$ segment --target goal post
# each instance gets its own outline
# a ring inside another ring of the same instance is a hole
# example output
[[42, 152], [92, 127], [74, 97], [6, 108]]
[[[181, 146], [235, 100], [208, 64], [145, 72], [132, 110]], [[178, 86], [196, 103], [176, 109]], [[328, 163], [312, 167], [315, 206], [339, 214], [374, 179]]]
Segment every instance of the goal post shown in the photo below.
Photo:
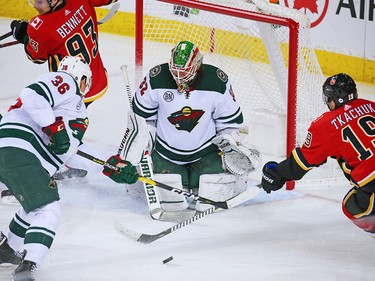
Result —
[[[135, 44], [136, 83], [139, 83], [149, 69], [158, 64], [168, 62], [172, 47], [182, 40], [191, 40], [204, 54], [204, 63], [212, 64], [220, 68], [229, 75], [237, 98], [242, 108], [246, 125], [249, 129], [249, 142], [262, 152], [274, 156], [287, 156], [295, 146], [303, 143], [309, 124], [325, 110], [321, 98], [321, 88], [324, 78], [312, 47], [309, 32], [310, 23], [308, 17], [302, 13], [264, 0], [206, 0], [202, 1], [188, 0], [136, 0], [136, 21]], [[295, 183], [289, 182], [286, 189], [293, 189]]]

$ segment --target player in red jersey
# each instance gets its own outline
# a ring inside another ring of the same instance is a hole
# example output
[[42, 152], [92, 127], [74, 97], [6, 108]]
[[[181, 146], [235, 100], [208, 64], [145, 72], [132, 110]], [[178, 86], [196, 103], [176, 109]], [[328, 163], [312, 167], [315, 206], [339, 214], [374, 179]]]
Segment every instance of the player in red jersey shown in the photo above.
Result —
[[[33, 6], [39, 14], [28, 22], [24, 20], [12, 20], [11, 27], [14, 39], [25, 45], [25, 51], [28, 58], [35, 63], [42, 64], [48, 60], [49, 71], [56, 71], [61, 60], [66, 56], [80, 56], [88, 63], [92, 72], [92, 87], [85, 97], [84, 102], [87, 107], [92, 102], [104, 95], [108, 87], [107, 71], [104, 67], [98, 48], [98, 26], [96, 14], [94, 7], [104, 6], [118, 1], [116, 0], [34, 0]], [[54, 175], [54, 179], [61, 180], [77, 178], [84, 178], [87, 173], [82, 164], [82, 160], [77, 157], [72, 157], [71, 163], [67, 163], [68, 166], [62, 168]]]
[[16, 20], [11, 23], [11, 29], [16, 40], [25, 45], [25, 51], [28, 57], [32, 62], [40, 64], [48, 61], [50, 71], [56, 71], [59, 63], [65, 56], [81, 56], [90, 66], [92, 73], [92, 87], [85, 97], [84, 101], [86, 105], [99, 98], [106, 92], [108, 85], [107, 74], [100, 55], [98, 47], [98, 27], [96, 13], [94, 7], [102, 6], [117, 2], [116, 0], [35, 0], [33, 5], [39, 14], [28, 22], [23, 20]]
[[283, 187], [285, 181], [300, 179], [311, 169], [325, 163], [328, 157], [336, 158], [344, 174], [354, 187], [349, 190], [342, 202], [342, 209], [345, 215], [359, 227], [375, 236], [375, 114], [375, 103], [369, 100], [359, 99], [355, 82], [349, 75], [341, 73], [328, 78], [323, 85], [323, 98], [330, 111], [323, 114], [311, 123], [305, 142], [302, 147], [296, 147], [292, 152], [289, 158], [279, 163], [272, 161], [265, 164], [263, 168], [262, 187], [268, 193], [275, 191]]

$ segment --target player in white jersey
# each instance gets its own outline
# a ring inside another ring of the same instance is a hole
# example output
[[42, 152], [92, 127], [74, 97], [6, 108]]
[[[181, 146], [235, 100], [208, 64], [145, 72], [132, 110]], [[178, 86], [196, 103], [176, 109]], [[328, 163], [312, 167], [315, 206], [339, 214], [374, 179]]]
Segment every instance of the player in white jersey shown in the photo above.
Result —
[[[146, 119], [147, 123], [155, 127], [156, 133], [155, 146], [152, 155], [155, 177], [159, 174], [165, 174], [176, 179], [170, 181], [163, 175], [163, 180], [178, 186], [181, 181], [176, 175], [180, 175], [182, 179], [182, 187], [195, 190], [199, 189], [199, 195], [215, 200], [225, 201], [238, 192], [231, 189], [235, 180], [234, 176], [227, 173], [223, 166], [219, 148], [216, 144], [222, 141], [235, 138], [239, 142], [239, 130], [243, 125], [243, 117], [240, 106], [236, 101], [230, 80], [227, 74], [217, 67], [207, 64], [203, 64], [203, 56], [196, 45], [188, 41], [181, 41], [172, 50], [170, 62], [155, 66], [146, 76], [136, 92], [132, 102], [134, 113]], [[183, 196], [175, 197], [173, 193], [160, 190], [161, 203], [164, 210], [179, 211], [186, 207]], [[219, 182], [223, 177], [227, 179], [217, 188], [211, 187], [210, 182]], [[202, 182], [204, 186], [210, 185], [207, 194], [203, 189]], [[246, 188], [244, 182], [241, 188]]]
[[[35, 280], [34, 272], [41, 264], [53, 242], [56, 230], [61, 218], [61, 209], [59, 205], [59, 196], [56, 183], [51, 177], [73, 154], [75, 149], [82, 143], [82, 138], [88, 125], [86, 109], [83, 103], [83, 97], [91, 87], [91, 71], [88, 65], [78, 57], [66, 57], [60, 62], [59, 71], [45, 74], [39, 77], [36, 82], [26, 87], [4, 115], [0, 123], [0, 179], [14, 194], [21, 206], [10, 223], [8, 238], [0, 231], [0, 264], [6, 263], [19, 264], [12, 274], [12, 280], [23, 280], [30, 281]], [[134, 183], [137, 179], [135, 167], [113, 155], [108, 161], [113, 165], [121, 166], [119, 173], [105, 167], [103, 173], [115, 181], [125, 183]], [[17, 252], [23, 246], [23, 255]]]

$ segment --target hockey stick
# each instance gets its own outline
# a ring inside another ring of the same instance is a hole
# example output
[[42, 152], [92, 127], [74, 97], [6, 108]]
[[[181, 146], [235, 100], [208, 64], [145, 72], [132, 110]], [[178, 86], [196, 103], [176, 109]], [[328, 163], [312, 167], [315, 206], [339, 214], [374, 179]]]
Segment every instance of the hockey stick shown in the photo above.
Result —
[[[116, 14], [120, 7], [120, 3], [119, 2], [115, 2], [111, 7], [108, 13], [102, 19], [97, 22], [99, 26], [100, 25], [103, 24], [109, 20]], [[19, 44], [21, 44], [17, 41], [11, 41], [11, 42], [0, 44], [0, 48], [8, 47], [11, 46]], [[12, 31], [9, 32], [1, 36], [0, 37], [0, 41], [9, 37], [12, 35]]]
[[89, 154], [77, 149], [70, 148], [69, 150], [78, 155], [91, 161], [103, 166], [111, 169], [115, 171], [119, 171], [120, 169], [119, 167], [112, 165], [111, 164], [107, 162], [97, 158]]
[[113, 4], [110, 9], [106, 16], [105, 16], [100, 20], [96, 23], [98, 23], [98, 25], [100, 25], [108, 21], [109, 20], [116, 14], [120, 7], [120, 3], [118, 2], [117, 2]]
[[[214, 201], [204, 197], [198, 196], [193, 193], [190, 193], [180, 189], [164, 184], [142, 176], [138, 177], [139, 181], [171, 191], [176, 192], [185, 196], [193, 198], [198, 201], [208, 204], [210, 204], [218, 208], [224, 209], [228, 209], [233, 207], [230, 200], [226, 201]], [[111, 169], [119, 172], [120, 168], [100, 159], [93, 156], [80, 150], [71, 148], [70, 150], [75, 152], [78, 155], [98, 164]]]
[[[128, 101], [130, 110], [132, 111], [132, 95], [130, 87], [130, 82], [128, 76], [127, 69], [127, 65], [122, 65], [120, 68], [122, 72], [125, 84]], [[130, 131], [129, 127], [128, 126], [121, 142], [119, 146], [118, 153], [116, 154], [120, 155], [124, 148], [125, 144], [129, 137]]]
[[8, 47], [11, 46], [19, 44], [19, 42], [17, 41], [12, 41], [10, 42], [5, 43], [1, 44], [0, 43], [0, 48]]
[[[211, 213], [221, 210], [220, 208], [214, 207], [206, 210], [206, 211], [198, 213], [191, 218], [185, 220], [156, 234], [149, 234], [137, 232], [127, 228], [122, 224], [117, 221], [114, 225], [115, 229], [123, 236], [127, 238], [141, 243], [148, 244], [163, 237], [196, 221], [202, 218]], [[257, 196], [259, 192], [259, 185], [256, 187], [248, 189], [244, 192], [233, 198], [225, 202], [232, 208], [237, 206]]]
[[204, 203], [213, 205], [218, 208], [225, 209], [229, 209], [233, 207], [230, 200], [226, 201], [214, 201], [207, 198], [202, 197], [193, 193], [188, 192], [178, 188], [173, 187], [157, 181], [144, 177], [139, 177], [138, 180], [166, 190], [180, 194], [184, 195], [185, 196]]
[[[143, 181], [143, 185], [147, 200], [149, 211], [151, 218], [157, 220], [161, 219], [164, 212], [161, 208], [158, 191], [153, 185], [147, 182]], [[135, 125], [134, 127], [138, 128], [137, 120], [132, 111], [132, 94], [130, 86], [130, 83], [127, 71], [127, 65], [123, 65], [120, 67], [122, 72], [125, 84], [127, 96], [128, 99], [130, 112], [127, 114], [133, 114], [134, 118], [131, 117], [130, 119]], [[153, 179], [152, 162], [151, 157], [148, 151], [145, 151], [140, 163], [141, 176]], [[129, 123], [119, 147], [117, 155], [120, 155], [126, 146], [131, 145], [132, 141], [129, 141], [130, 134]], [[131, 136], [136, 136], [137, 132]], [[126, 147], [126, 151], [131, 148]]]
[[9, 31], [9, 32], [5, 34], [0, 36], [0, 41], [9, 37], [12, 35], [12, 31]]

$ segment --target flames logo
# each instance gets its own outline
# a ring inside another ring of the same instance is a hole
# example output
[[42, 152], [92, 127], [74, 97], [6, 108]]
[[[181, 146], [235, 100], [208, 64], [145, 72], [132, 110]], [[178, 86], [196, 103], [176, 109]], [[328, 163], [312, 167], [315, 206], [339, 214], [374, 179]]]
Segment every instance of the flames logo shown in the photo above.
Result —
[[311, 21], [311, 28], [312, 28], [318, 25], [323, 19], [324, 18], [328, 8], [329, 2], [329, 0], [293, 0], [295, 1], [289, 0], [284, 0], [284, 3], [286, 7], [292, 8], [298, 10], [299, 10], [309, 16], [309, 17]]

